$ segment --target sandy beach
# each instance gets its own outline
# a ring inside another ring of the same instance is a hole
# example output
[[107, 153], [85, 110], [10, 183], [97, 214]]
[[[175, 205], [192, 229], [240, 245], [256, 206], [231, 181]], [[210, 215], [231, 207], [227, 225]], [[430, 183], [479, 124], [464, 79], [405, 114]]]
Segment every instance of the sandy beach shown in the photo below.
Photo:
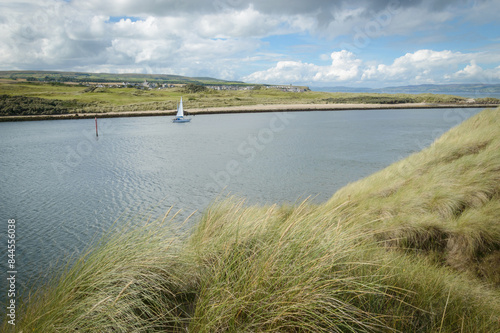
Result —
[[[272, 104], [266, 105], [262, 104], [222, 107], [185, 109], [185, 112], [190, 115], [213, 114], [236, 113], [280, 112], [287, 111], [295, 112], [304, 111], [326, 111], [349, 110], [366, 110], [389, 109], [404, 109], [427, 108], [484, 108], [497, 107], [500, 105], [494, 104], [473, 104], [475, 103], [459, 104], [415, 103], [403, 103], [399, 104]], [[65, 119], [81, 119], [98, 117], [99, 118], [129, 117], [152, 116], [168, 116], [176, 114], [176, 110], [151, 110], [149, 111], [132, 111], [101, 113], [74, 113], [58, 115], [33, 115], [11, 116], [4, 116], [0, 117], [0, 122], [13, 121], [48, 120]]]

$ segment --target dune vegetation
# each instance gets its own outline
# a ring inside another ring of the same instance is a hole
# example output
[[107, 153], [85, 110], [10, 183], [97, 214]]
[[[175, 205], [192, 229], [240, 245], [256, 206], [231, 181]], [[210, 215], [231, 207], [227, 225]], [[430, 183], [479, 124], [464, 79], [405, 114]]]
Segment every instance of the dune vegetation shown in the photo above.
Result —
[[441, 332], [500, 332], [500, 109], [483, 111], [446, 133], [429, 147], [366, 178], [344, 187], [323, 205], [306, 201], [290, 206], [249, 206], [242, 200], [229, 197], [215, 202], [206, 210], [194, 229], [180, 236], [175, 217], [144, 222], [141, 228], [119, 227], [109, 232], [87, 252], [52, 278], [47, 284], [33, 291], [18, 310], [17, 332]]

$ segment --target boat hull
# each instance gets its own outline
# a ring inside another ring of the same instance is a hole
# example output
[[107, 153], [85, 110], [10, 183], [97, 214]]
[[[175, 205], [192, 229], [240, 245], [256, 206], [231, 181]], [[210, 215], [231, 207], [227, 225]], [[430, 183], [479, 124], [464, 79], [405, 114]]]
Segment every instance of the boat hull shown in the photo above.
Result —
[[183, 118], [179, 119], [175, 118], [177, 119], [173, 119], [173, 123], [186, 123], [191, 121], [191, 119], [189, 118]]

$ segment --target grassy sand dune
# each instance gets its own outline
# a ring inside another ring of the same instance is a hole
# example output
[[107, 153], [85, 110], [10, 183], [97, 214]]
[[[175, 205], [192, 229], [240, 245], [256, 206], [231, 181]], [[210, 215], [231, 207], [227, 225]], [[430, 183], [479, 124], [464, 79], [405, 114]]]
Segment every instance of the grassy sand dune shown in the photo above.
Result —
[[345, 210], [349, 215], [356, 212], [366, 220], [377, 220], [377, 228], [384, 230], [378, 237], [386, 242], [388, 246], [394, 246], [410, 251], [429, 254], [439, 263], [450, 266], [458, 270], [467, 271], [483, 277], [500, 287], [500, 122], [497, 111], [485, 111], [446, 133], [430, 147], [367, 178], [345, 187], [336, 193], [328, 204], [334, 206], [343, 201], [350, 200]]
[[159, 220], [145, 223], [142, 228], [112, 231], [88, 253], [42, 288], [37, 289], [20, 309], [16, 331], [21, 332], [375, 332], [500, 332], [500, 288], [498, 281], [500, 194], [500, 119], [497, 110], [485, 110], [445, 134], [430, 147], [375, 174], [341, 189], [327, 203], [316, 205], [306, 201], [294, 206], [247, 206], [243, 201], [231, 198], [216, 202], [207, 210], [192, 232], [180, 238], [168, 224]]

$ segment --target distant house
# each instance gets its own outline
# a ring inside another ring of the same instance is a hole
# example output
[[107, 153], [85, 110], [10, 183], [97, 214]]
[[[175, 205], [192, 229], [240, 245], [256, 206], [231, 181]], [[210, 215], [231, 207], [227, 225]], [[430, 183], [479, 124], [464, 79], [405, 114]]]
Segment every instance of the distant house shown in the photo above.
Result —
[[280, 85], [278, 86], [266, 86], [267, 89], [277, 89], [286, 92], [304, 92], [308, 90], [308, 88], [306, 87], [298, 87], [290, 85]]
[[209, 85], [211, 86], [206, 86], [206, 88], [216, 90], [250, 90], [254, 88], [254, 86], [250, 86], [232, 85]]

